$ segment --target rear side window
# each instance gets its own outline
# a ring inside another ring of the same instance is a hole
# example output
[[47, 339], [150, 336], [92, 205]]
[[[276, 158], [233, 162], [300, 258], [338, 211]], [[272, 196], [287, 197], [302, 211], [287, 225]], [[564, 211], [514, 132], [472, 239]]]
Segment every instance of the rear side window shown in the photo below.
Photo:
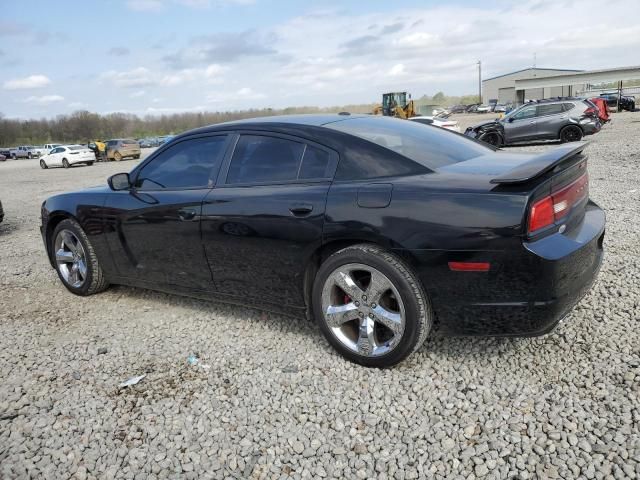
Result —
[[538, 116], [543, 116], [559, 114], [563, 112], [563, 104], [542, 104], [538, 106]]
[[281, 138], [256, 135], [242, 135], [237, 144], [230, 165], [226, 180], [226, 184], [251, 183], [267, 183], [296, 180], [297, 178], [305, 146], [304, 144]]
[[143, 190], [173, 189], [188, 188], [205, 188], [213, 186], [213, 181], [219, 169], [226, 145], [226, 135], [205, 137], [185, 140], [175, 144], [161, 152], [140, 170], [136, 182], [136, 186]]
[[[397, 153], [429, 169], [434, 169], [459, 162], [490, 153], [492, 149], [461, 135], [457, 135], [444, 129], [436, 128], [427, 128], [414, 122], [386, 117], [368, 116], [326, 124], [325, 127], [337, 130], [359, 137]], [[376, 176], [406, 175], [419, 170], [396, 158], [389, 157], [386, 165], [380, 165], [380, 175], [375, 175], [375, 165], [370, 165], [369, 170]], [[365, 153], [352, 151], [350, 155], [352, 162]], [[367, 165], [362, 164], [364, 170], [359, 174], [366, 173]], [[338, 168], [342, 170], [342, 159]], [[361, 178], [373, 178], [369, 175]], [[384, 175], [386, 169], [388, 175]]]
[[309, 179], [326, 177], [326, 172], [330, 159], [330, 154], [326, 151], [307, 144], [303, 157], [298, 177], [300, 179]]
[[[573, 103], [563, 103], [564, 111], [568, 111], [572, 110], [575, 106]], [[590, 106], [589, 104], [588, 106]]]

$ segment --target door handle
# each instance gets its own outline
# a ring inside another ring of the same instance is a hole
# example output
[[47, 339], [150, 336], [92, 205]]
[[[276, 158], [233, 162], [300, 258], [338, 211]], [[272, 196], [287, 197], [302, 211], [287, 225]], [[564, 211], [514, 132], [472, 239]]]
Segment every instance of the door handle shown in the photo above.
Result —
[[312, 212], [313, 208], [313, 205], [304, 203], [299, 203], [301, 204], [294, 204], [290, 206], [289, 210], [293, 215], [298, 216], [303, 216], [308, 214]]
[[533, 121], [528, 122], [531, 124], [535, 124], [537, 122]]
[[196, 211], [192, 209], [182, 209], [178, 210], [178, 215], [181, 221], [192, 221], [196, 216]]

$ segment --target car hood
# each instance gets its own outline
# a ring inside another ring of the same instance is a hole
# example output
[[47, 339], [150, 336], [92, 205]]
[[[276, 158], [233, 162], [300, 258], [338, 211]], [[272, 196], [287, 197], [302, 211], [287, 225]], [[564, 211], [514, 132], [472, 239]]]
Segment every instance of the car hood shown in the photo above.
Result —
[[494, 119], [492, 120], [487, 120], [474, 125], [468, 128], [470, 128], [474, 130], [489, 126], [499, 125], [500, 123], [498, 119]]

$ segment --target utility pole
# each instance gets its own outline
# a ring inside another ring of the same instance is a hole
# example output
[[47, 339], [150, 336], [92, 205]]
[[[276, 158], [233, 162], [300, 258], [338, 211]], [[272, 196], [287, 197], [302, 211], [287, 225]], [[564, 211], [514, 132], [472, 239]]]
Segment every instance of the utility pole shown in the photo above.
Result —
[[481, 62], [479, 59], [477, 63], [478, 67], [478, 90], [479, 102], [482, 103], [482, 83], [481, 66]]

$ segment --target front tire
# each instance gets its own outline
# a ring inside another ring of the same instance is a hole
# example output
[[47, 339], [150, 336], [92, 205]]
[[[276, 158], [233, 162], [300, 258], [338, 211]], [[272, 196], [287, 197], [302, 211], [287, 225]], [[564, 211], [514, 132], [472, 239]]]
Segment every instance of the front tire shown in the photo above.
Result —
[[94, 162], [87, 162], [87, 166], [93, 166]]
[[503, 144], [502, 139], [500, 135], [498, 133], [494, 132], [489, 132], [480, 136], [480, 140], [491, 145], [499, 148]]
[[55, 263], [58, 276], [66, 288], [71, 292], [77, 295], [86, 296], [105, 290], [109, 285], [101, 268], [94, 250], [85, 233], [78, 223], [70, 218], [59, 223], [54, 230], [49, 240], [51, 254]]
[[44, 160], [40, 160], [40, 167], [43, 169], [47, 169], [48, 167], [45, 162]]
[[562, 143], [566, 143], [570, 142], [579, 141], [583, 138], [583, 132], [581, 128], [574, 125], [570, 125], [563, 128], [560, 133], [560, 139]]
[[70, 165], [67, 159], [66, 158], [62, 160], [62, 166], [66, 169], [70, 168]]
[[432, 322], [431, 308], [425, 292], [416, 276], [402, 259], [378, 246], [367, 244], [360, 244], [345, 248], [333, 254], [322, 263], [314, 281], [312, 296], [314, 316], [328, 342], [344, 357], [351, 361], [365, 366], [383, 368], [397, 364], [422, 345], [431, 328]]

